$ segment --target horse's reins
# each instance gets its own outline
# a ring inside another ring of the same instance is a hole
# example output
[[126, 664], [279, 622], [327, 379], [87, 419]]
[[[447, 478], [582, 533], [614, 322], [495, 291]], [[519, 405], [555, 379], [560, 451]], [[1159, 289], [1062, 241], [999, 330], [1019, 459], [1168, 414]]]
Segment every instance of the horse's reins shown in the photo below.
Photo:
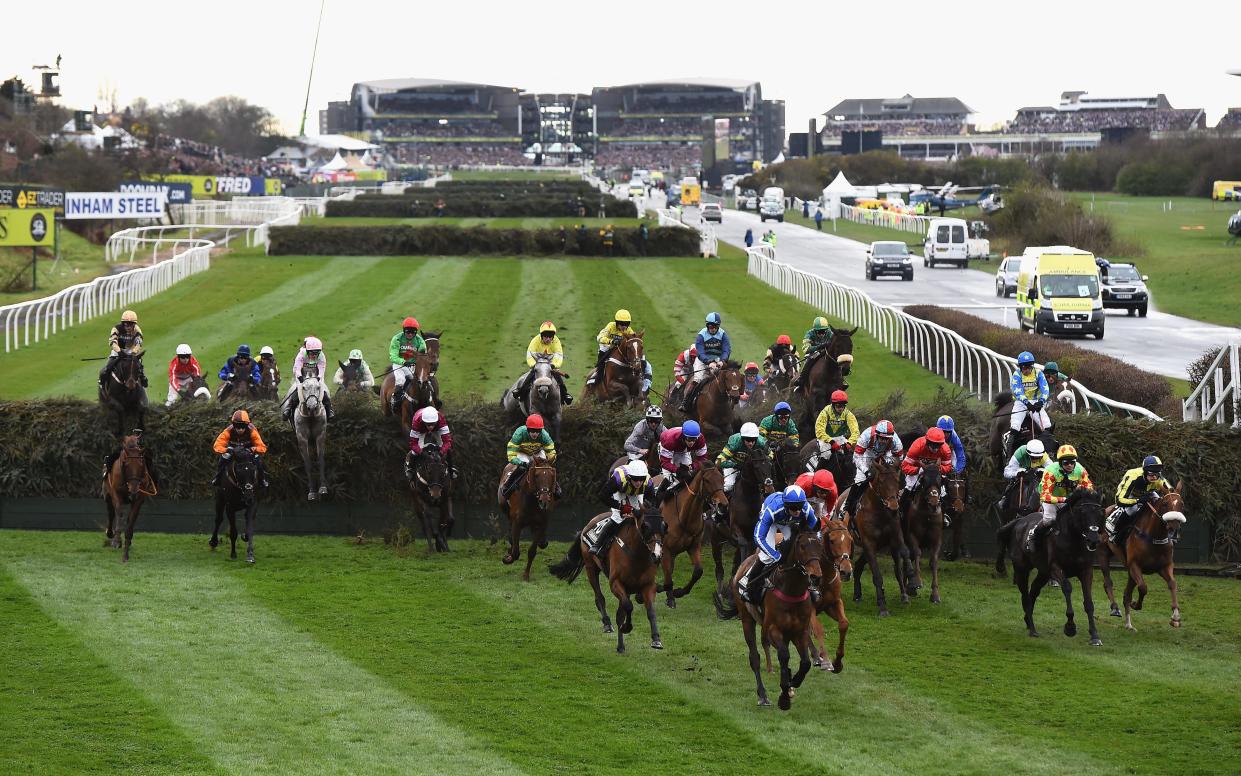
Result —
[[[1146, 542], [1153, 545], [1166, 545], [1171, 544], [1175, 545], [1179, 540], [1179, 530], [1168, 530], [1167, 535], [1162, 539], [1156, 539], [1138, 527], [1135, 520], [1133, 530], [1134, 535]], [[1180, 493], [1170, 492], [1162, 496], [1154, 503], [1146, 502], [1145, 507], [1150, 509], [1157, 519], [1162, 522], [1162, 514], [1158, 512], [1157, 505], [1165, 500], [1174, 496], [1180, 497]]]
[[[144, 496], [153, 497], [158, 494], [158, 490], [151, 475], [149, 470], [146, 466], [145, 457], [141, 448], [137, 449], [136, 453], [132, 453], [128, 447], [122, 453], [122, 459], [138, 459], [142, 460], [143, 466], [143, 478], [125, 478], [126, 485], [130, 482], [139, 482], [138, 493]], [[149, 482], [151, 486], [151, 490], [147, 491], [143, 489], [143, 485]]]

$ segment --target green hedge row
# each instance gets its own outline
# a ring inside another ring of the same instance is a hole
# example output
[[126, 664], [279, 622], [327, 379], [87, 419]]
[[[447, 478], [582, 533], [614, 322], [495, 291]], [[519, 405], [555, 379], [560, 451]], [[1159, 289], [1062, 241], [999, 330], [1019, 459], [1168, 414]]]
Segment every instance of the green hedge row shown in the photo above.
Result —
[[1082, 381], [1091, 390], [1115, 400], [1147, 408], [1165, 417], [1177, 417], [1180, 413], [1179, 403], [1174, 397], [1171, 384], [1161, 376], [1113, 357], [1079, 347], [1066, 341], [1044, 337], [1032, 338], [1021, 330], [996, 325], [978, 317], [952, 309], [928, 305], [917, 305], [904, 308], [905, 312], [951, 329], [968, 340], [998, 352], [1015, 356], [1023, 350], [1030, 350], [1040, 362], [1055, 361], [1063, 372]]
[[[396, 225], [348, 227], [324, 226], [297, 226], [272, 228], [268, 250], [269, 255], [337, 255], [400, 256], [455, 255], [540, 256], [559, 255], [600, 256], [607, 255], [598, 228], [577, 229], [565, 228], [563, 244], [560, 229], [500, 229], [485, 227], [432, 226], [418, 227]], [[612, 256], [700, 256], [700, 237], [695, 230], [676, 227], [651, 227], [644, 245], [638, 228], [615, 228]]]
[[541, 217], [580, 216], [583, 209], [587, 217], [633, 218], [638, 216], [636, 205], [630, 201], [621, 200], [594, 192], [583, 196], [575, 194], [512, 194], [503, 196], [461, 191], [439, 193], [435, 190], [417, 190], [417, 195], [384, 196], [380, 195], [359, 197], [350, 201], [332, 201], [327, 203], [326, 217], [366, 217], [417, 218], [434, 216], [436, 203], [442, 200], [445, 205], [443, 215], [451, 217]]

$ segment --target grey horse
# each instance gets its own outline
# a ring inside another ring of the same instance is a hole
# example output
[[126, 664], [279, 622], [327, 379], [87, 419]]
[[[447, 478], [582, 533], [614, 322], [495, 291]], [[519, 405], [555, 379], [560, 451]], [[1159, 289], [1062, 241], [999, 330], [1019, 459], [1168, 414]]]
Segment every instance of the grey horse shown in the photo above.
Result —
[[[313, 501], [328, 494], [326, 483], [325, 458], [325, 445], [327, 426], [326, 410], [323, 404], [324, 387], [321, 381], [315, 376], [308, 374], [297, 385], [295, 389], [298, 393], [298, 406], [294, 414], [294, 426], [308, 481], [308, 500]], [[318, 488], [316, 492], [314, 474], [310, 454], [310, 445], [312, 441], [316, 449], [319, 473]]]
[[535, 355], [536, 362], [527, 401], [521, 402], [512, 395], [526, 375], [522, 375], [502, 396], [501, 403], [505, 410], [516, 419], [522, 419], [535, 412], [543, 417], [548, 431], [554, 441], [558, 442], [563, 410], [562, 394], [551, 363], [551, 355]]

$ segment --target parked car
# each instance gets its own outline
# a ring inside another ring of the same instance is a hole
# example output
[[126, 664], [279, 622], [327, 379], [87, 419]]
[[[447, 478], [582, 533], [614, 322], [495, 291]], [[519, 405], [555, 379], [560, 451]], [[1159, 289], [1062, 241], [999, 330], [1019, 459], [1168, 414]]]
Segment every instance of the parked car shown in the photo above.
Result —
[[718, 223], [722, 223], [722, 207], [719, 203], [711, 202], [701, 204], [701, 221], [714, 221]]
[[736, 208], [739, 210], [757, 210], [758, 196], [756, 191], [752, 189], [745, 189], [736, 197]]
[[1103, 305], [1104, 309], [1126, 309], [1130, 316], [1136, 314], [1143, 318], [1147, 316], [1149, 304], [1149, 292], [1145, 284], [1149, 277], [1139, 273], [1135, 265], [1130, 264], [1099, 261]]
[[868, 280], [873, 280], [882, 275], [900, 275], [903, 280], [912, 281], [914, 271], [911, 255], [908, 247], [905, 243], [897, 241], [878, 241], [872, 243], [867, 249], [865, 273]]
[[1003, 260], [997, 270], [995, 284], [997, 296], [1005, 298], [1016, 293], [1017, 285], [1017, 279], [1020, 268], [1021, 256], [1014, 256]]

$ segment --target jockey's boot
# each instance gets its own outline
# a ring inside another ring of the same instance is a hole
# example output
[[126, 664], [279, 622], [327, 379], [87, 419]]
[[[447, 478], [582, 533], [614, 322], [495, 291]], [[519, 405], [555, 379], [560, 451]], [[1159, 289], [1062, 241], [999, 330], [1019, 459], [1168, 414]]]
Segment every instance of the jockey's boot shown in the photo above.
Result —
[[326, 422], [330, 422], [334, 420], [336, 416], [329, 394], [325, 392], [323, 398], [323, 402], [326, 412]]
[[620, 528], [620, 523], [614, 522], [609, 517], [598, 523], [586, 536], [590, 553], [596, 557], [601, 557], [607, 549]]
[[849, 492], [842, 510], [842, 517], [847, 520], [851, 519], [855, 515], [858, 504], [869, 484], [869, 480], [864, 480], [861, 482], [856, 482], [849, 488]]
[[696, 397], [698, 384], [691, 380], [687, 384], [683, 390], [683, 399], [678, 410], [683, 414], [690, 412]]
[[903, 518], [909, 507], [915, 491], [912, 489], [904, 488], [901, 490], [898, 509], [899, 513]]
[[762, 582], [768, 574], [769, 569], [773, 568], [775, 564], [765, 564], [760, 559], [756, 558], [754, 563], [750, 566], [738, 581], [738, 590], [744, 601], [758, 606], [762, 599]]
[[588, 384], [592, 384], [601, 379], [603, 375], [604, 368], [608, 355], [609, 350], [599, 350], [598, 353], [593, 376], [588, 380]]
[[1009, 508], [1013, 491], [1016, 489], [1017, 482], [1017, 478], [1015, 477], [1009, 480], [1001, 497], [997, 504], [999, 511], [1003, 512]]
[[1044, 532], [1046, 527], [1041, 521], [1032, 527], [1028, 532], [1023, 548], [1026, 552], [1030, 553], [1034, 552], [1035, 544], [1037, 540]]

